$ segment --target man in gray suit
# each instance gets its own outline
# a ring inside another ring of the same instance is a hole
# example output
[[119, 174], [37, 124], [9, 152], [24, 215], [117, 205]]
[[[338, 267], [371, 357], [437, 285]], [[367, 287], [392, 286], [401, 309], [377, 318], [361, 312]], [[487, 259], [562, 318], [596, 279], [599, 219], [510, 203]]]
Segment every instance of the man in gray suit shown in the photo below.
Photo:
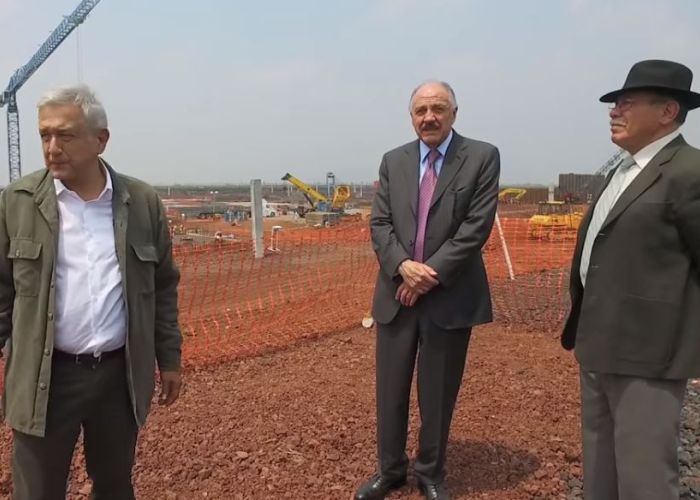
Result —
[[380, 265], [373, 302], [373, 315], [378, 324], [376, 354], [378, 473], [358, 489], [356, 500], [380, 499], [406, 482], [408, 459], [405, 450], [411, 381], [417, 356], [418, 399], [422, 422], [414, 471], [423, 495], [429, 499], [450, 499], [444, 484], [446, 448], [451, 420], [464, 369], [468, 344], [472, 326], [491, 321], [491, 301], [481, 250], [490, 233], [496, 211], [500, 163], [498, 150], [492, 145], [460, 136], [452, 128], [458, 110], [453, 89], [444, 82], [429, 81], [415, 89], [410, 100], [410, 114], [418, 139], [385, 154], [380, 165], [378, 190], [375, 195], [371, 219], [372, 242]]
[[678, 131], [689, 110], [700, 106], [700, 94], [691, 91], [692, 73], [686, 66], [671, 61], [649, 60], [634, 64], [623, 87], [600, 98], [609, 104], [612, 141], [630, 154], [608, 177], [605, 186], [583, 219], [573, 260], [570, 288], [572, 308], [562, 336], [563, 347], [574, 350], [580, 367], [583, 451], [584, 493], [588, 500], [670, 500], [679, 498], [678, 446], [681, 408], [688, 377], [700, 377], [700, 151], [688, 145]]

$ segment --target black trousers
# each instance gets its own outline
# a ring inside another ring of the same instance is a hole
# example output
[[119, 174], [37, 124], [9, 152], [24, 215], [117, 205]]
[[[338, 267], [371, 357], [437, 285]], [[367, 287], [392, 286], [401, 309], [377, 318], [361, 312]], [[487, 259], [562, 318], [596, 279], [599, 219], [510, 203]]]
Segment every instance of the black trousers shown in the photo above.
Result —
[[383, 477], [394, 479], [407, 474], [408, 458], [405, 451], [406, 444], [410, 393], [414, 368], [417, 360], [417, 381], [419, 409], [422, 423], [419, 435], [419, 450], [414, 465], [415, 475], [425, 483], [438, 483], [444, 481], [446, 449], [451, 421], [464, 370], [471, 328], [456, 330], [445, 330], [437, 326], [416, 308], [402, 308], [390, 324], [378, 325], [376, 348], [377, 434], [379, 465], [379, 472]]
[[13, 500], [63, 500], [66, 495], [69, 470], [76, 443], [82, 427], [87, 472], [93, 483], [92, 498], [96, 500], [130, 500], [135, 498], [131, 478], [138, 430], [128, 393], [124, 355], [103, 360], [98, 364], [81, 364], [54, 356], [45, 437], [37, 437], [14, 431], [13, 462]]

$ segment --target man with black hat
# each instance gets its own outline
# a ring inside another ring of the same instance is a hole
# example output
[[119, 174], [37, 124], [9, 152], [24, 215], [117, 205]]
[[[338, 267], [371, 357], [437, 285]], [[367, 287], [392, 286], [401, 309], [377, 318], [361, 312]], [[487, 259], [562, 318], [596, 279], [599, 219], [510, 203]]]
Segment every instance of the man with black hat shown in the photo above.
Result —
[[631, 69], [623, 87], [599, 98], [610, 104], [611, 140], [629, 154], [607, 178], [604, 188], [594, 201], [580, 227], [572, 266], [570, 288], [572, 307], [561, 338], [565, 349], [573, 349], [580, 366], [584, 488], [585, 498], [595, 500], [631, 499], [638, 500], [679, 499], [678, 455], [680, 415], [687, 379], [700, 376], [700, 150], [688, 145], [677, 129], [684, 123], [688, 110], [700, 107], [700, 94], [691, 91], [692, 73], [687, 67], [671, 61], [653, 60], [638, 62]]

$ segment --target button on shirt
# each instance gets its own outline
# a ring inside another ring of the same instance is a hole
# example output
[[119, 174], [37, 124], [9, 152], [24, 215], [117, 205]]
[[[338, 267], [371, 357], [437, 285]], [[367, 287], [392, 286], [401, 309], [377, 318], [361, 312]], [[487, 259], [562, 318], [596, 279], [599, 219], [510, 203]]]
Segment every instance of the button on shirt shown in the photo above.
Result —
[[[621, 169], [616, 170], [613, 176], [623, 176], [621, 187], [617, 195], [614, 199], [615, 203], [622, 194], [655, 156], [667, 145], [680, 135], [680, 131], [677, 130], [657, 140], [646, 146], [634, 155], [632, 157], [635, 163], [623, 172]], [[588, 272], [587, 261], [582, 258], [581, 267], [579, 270], [581, 281], [585, 288], [586, 279]], [[612, 180], [609, 184], [612, 184]]]
[[121, 274], [116, 254], [113, 225], [112, 202], [113, 187], [110, 175], [102, 165], [106, 180], [105, 187], [97, 199], [86, 202], [58, 180], [54, 179], [59, 211], [59, 231], [56, 273], [55, 348], [73, 354], [91, 353], [97, 355], [120, 348], [126, 344], [126, 313], [123, 295]]

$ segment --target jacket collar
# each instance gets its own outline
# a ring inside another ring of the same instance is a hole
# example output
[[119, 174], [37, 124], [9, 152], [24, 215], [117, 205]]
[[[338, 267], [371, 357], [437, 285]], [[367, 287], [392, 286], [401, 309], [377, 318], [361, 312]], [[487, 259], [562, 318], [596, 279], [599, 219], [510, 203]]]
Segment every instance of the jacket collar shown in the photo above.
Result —
[[[36, 183], [20, 183], [17, 188], [32, 194], [39, 211], [48, 224], [52, 232], [57, 234], [59, 225], [56, 190], [54, 180], [47, 168]], [[112, 203], [115, 220], [119, 217], [125, 217], [123, 211], [130, 202], [130, 194], [125, 182], [121, 178], [107, 162], [100, 158], [101, 162], [106, 169], [111, 181], [113, 189]]]
[[679, 135], [667, 145], [658, 152], [621, 195], [609, 213], [600, 230], [602, 230], [618, 217], [628, 208], [631, 203], [635, 200], [654, 183], [659, 176], [662, 175], [663, 166], [669, 162], [675, 155], [679, 149], [687, 144], [682, 135]]

